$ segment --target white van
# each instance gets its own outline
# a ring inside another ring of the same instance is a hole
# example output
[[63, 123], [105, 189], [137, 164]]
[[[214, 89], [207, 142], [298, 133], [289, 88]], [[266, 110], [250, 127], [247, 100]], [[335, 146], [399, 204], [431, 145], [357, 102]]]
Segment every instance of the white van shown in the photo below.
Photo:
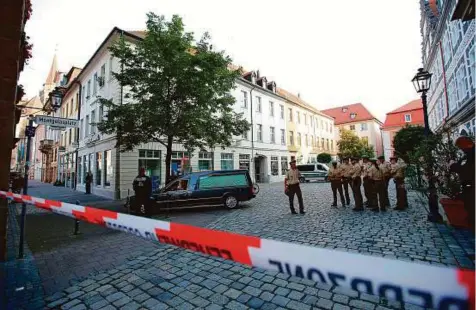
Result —
[[297, 168], [300, 172], [302, 177], [298, 180], [302, 183], [304, 182], [315, 181], [321, 180], [327, 182], [328, 180], [328, 176], [329, 168], [327, 165], [320, 163], [317, 163], [313, 164], [303, 164], [297, 165]]

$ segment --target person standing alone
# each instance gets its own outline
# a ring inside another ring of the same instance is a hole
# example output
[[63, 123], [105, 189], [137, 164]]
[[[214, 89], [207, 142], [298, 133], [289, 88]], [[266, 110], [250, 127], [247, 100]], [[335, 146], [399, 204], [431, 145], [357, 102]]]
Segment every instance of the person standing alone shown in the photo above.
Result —
[[300, 187], [299, 179], [302, 177], [299, 171], [296, 166], [296, 161], [294, 160], [289, 163], [291, 168], [288, 170], [285, 177], [285, 191], [289, 198], [290, 209], [292, 214], [297, 214], [294, 207], [294, 196], [296, 195], [298, 199], [300, 213], [305, 214], [302, 193]]
[[139, 171], [139, 175], [134, 179], [133, 183], [133, 187], [135, 194], [136, 203], [139, 207], [142, 214], [147, 214], [147, 208], [149, 204], [150, 198], [152, 194], [152, 184], [151, 180], [145, 173], [145, 168], [141, 167]]
[[343, 207], [345, 207], [345, 203], [342, 186], [342, 177], [343, 177], [341, 168], [337, 166], [337, 162], [333, 161], [335, 162], [332, 162], [332, 166], [329, 171], [328, 176], [329, 179], [331, 183], [331, 187], [333, 194], [333, 202], [332, 206], [337, 208], [337, 190], [339, 193], [340, 199]]
[[86, 194], [91, 194], [91, 185], [93, 181], [93, 176], [91, 172], [89, 170], [86, 174], [85, 178], [86, 190]]

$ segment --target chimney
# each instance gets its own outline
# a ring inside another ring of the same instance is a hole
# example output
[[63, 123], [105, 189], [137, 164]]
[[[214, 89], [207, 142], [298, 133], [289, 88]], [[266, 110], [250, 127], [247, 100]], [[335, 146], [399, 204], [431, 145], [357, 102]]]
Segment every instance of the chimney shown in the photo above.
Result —
[[257, 79], [260, 79], [260, 72], [261, 71], [257, 70]]
[[297, 94], [298, 98], [302, 98], [300, 97], [300, 93]]

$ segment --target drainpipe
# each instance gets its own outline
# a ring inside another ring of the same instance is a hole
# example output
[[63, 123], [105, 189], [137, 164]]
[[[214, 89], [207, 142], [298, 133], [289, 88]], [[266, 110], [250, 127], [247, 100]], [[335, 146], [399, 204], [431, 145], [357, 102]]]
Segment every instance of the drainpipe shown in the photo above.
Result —
[[[120, 175], [121, 163], [120, 159], [121, 159], [120, 155], [121, 135], [119, 128], [118, 129], [116, 135], [117, 142], [115, 161], [115, 199], [121, 199], [121, 192], [120, 181], [121, 183]], [[120, 89], [120, 105], [124, 104], [123, 103], [123, 87], [121, 84]], [[123, 72], [124, 66], [122, 59], [121, 62], [121, 73]], [[125, 31], [121, 30], [121, 39], [123, 39], [124, 32]]]
[[254, 148], [254, 132], [253, 113], [253, 103], [252, 94], [253, 90], [258, 86], [253, 86], [253, 87], [250, 92], [250, 106], [251, 126], [251, 146], [252, 144], [251, 151], [251, 159], [252, 163], [250, 163], [250, 171], [252, 171], [251, 176], [253, 182], [254, 184], [256, 180], [255, 169]]
[[[76, 150], [75, 173], [74, 186], [74, 190], [76, 190], [78, 179], [78, 163], [79, 143], [79, 132], [80, 128], [76, 128], [76, 141], [77, 145]], [[82, 85], [80, 81], [76, 79], [75, 78], [75, 82], [79, 87], [79, 92], [78, 107], [77, 118], [79, 124], [81, 110], [82, 100]]]

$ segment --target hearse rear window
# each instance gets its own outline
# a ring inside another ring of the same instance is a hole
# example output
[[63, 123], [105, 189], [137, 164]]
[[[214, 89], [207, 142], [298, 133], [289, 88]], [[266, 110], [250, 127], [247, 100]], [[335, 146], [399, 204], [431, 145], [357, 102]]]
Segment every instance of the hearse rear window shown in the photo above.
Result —
[[224, 187], [243, 186], [247, 186], [248, 184], [247, 178], [245, 174], [232, 174], [228, 175], [216, 175], [204, 176], [199, 179], [199, 189], [206, 189]]

